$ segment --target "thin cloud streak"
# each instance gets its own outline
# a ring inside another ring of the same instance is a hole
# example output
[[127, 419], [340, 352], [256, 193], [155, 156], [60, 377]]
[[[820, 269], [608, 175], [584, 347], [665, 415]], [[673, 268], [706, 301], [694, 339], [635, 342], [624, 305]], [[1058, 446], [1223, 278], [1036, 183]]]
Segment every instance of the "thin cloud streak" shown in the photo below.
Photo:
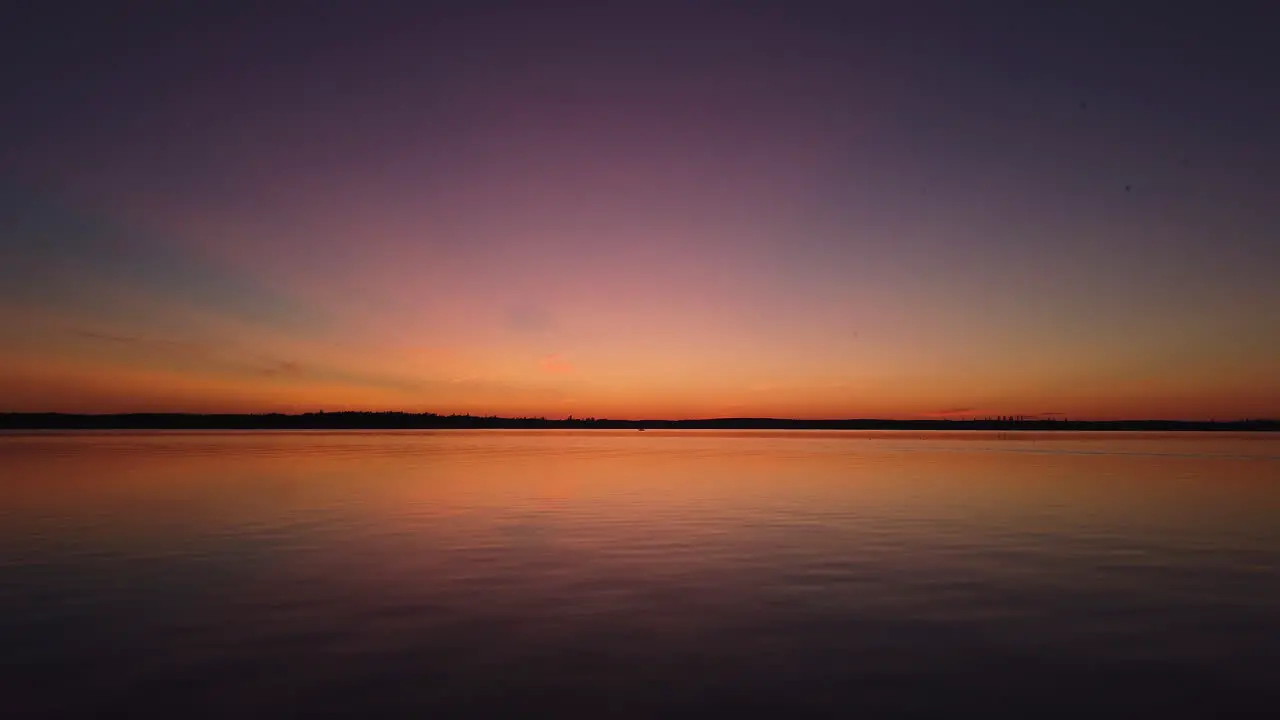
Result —
[[557, 375], [565, 375], [575, 373], [575, 366], [560, 354], [552, 354], [544, 357], [539, 361], [539, 368], [543, 373]]

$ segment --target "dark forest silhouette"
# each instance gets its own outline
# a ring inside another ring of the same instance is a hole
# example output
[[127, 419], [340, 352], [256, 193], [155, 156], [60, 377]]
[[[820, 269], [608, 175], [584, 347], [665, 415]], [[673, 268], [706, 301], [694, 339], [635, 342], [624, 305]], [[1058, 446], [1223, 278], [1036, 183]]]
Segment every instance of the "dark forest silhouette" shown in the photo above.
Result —
[[298, 414], [197, 414], [173, 413], [85, 414], [44, 413], [0, 413], [0, 429], [18, 430], [59, 429], [283, 430], [396, 429], [716, 429], [789, 430], [994, 430], [1081, 431], [1280, 431], [1280, 420], [1254, 419], [1223, 421], [1139, 420], [1100, 421], [1034, 418], [1019, 416], [967, 420], [951, 419], [903, 420], [881, 419], [847, 419], [813, 420], [765, 418], [722, 418], [683, 420], [622, 420], [586, 418], [549, 419], [541, 417], [505, 417], [394, 412], [319, 412]]

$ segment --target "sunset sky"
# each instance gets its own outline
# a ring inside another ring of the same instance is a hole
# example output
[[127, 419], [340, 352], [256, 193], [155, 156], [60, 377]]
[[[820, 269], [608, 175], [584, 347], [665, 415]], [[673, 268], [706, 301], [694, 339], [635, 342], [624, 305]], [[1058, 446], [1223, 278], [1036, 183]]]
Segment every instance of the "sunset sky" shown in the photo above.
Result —
[[156, 3], [150, 12], [113, 10], [110, 3], [32, 3], [0, 24], [0, 411], [291, 411], [377, 409], [559, 417], [919, 417], [1062, 413], [1081, 419], [1280, 417], [1280, 86], [1274, 22], [1210, 5], [1193, 15], [1176, 3], [1130, 12], [1040, 8], [1038, 3], [691, 2], [337, 3], [206, 3]]

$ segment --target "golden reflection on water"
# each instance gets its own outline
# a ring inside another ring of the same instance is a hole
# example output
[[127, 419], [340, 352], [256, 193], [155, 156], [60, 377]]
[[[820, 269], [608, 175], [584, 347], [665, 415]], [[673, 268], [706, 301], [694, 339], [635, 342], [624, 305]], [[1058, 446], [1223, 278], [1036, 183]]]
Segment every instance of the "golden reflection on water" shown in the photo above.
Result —
[[651, 534], [679, 534], [684, 524], [705, 517], [745, 520], [786, 516], [920, 519], [919, 532], [929, 533], [928, 520], [1037, 531], [1069, 531], [1072, 525], [1120, 524], [1159, 531], [1258, 529], [1275, 520], [1280, 506], [1280, 437], [1262, 435], [938, 433], [457, 431], [386, 433], [54, 433], [0, 436], [0, 461], [7, 477], [0, 485], [0, 507], [10, 534], [23, 524], [49, 517], [95, 519], [100, 530], [131, 531], [150, 524], [181, 534], [321, 512], [407, 528], [450, 517], [482, 518], [517, 511], [548, 525], [608, 517]]
[[[0, 436], [0, 571], [0, 634], [27, 677], [1, 689], [22, 708], [56, 708], [78, 717], [162, 704], [176, 717], [230, 699], [271, 716], [291, 711], [480, 712], [501, 716], [518, 707], [562, 711], [581, 695], [650, 717], [699, 706], [901, 710], [1078, 707], [1245, 707], [1273, 697], [1280, 568], [1280, 436], [939, 433], [453, 431], [377, 433], [31, 433]], [[1167, 677], [1210, 677], [1225, 667], [1232, 693]]]

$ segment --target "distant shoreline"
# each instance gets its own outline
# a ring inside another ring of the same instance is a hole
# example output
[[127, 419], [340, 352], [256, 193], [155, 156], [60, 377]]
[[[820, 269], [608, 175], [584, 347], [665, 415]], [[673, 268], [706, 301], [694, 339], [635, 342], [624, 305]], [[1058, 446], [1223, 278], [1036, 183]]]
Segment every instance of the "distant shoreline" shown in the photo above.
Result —
[[1280, 420], [1186, 421], [1170, 420], [1126, 420], [1104, 421], [1037, 419], [921, 420], [858, 419], [808, 420], [765, 418], [722, 418], [687, 420], [642, 420], [514, 418], [384, 412], [318, 412], [298, 414], [198, 414], [170, 413], [88, 414], [38, 413], [0, 413], [0, 430], [348, 430], [431, 429], [610, 429], [619, 430], [704, 429], [727, 430], [913, 430], [1098, 431], [1280, 431]]

